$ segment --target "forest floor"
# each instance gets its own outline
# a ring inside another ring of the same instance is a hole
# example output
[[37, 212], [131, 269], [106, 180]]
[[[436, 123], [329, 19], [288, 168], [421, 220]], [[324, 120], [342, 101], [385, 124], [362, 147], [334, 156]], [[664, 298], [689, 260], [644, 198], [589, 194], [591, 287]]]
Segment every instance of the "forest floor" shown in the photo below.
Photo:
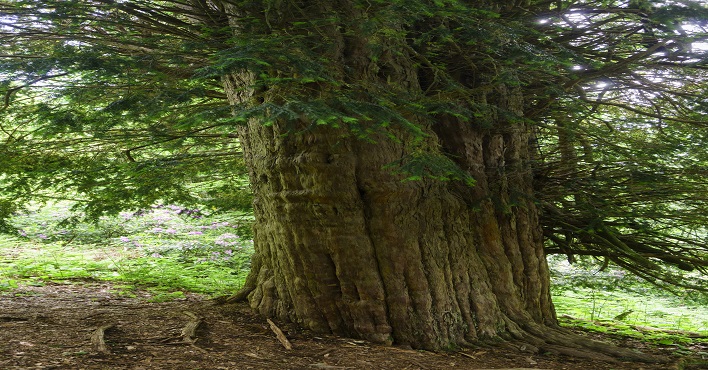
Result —
[[266, 320], [256, 316], [244, 305], [217, 305], [196, 295], [187, 294], [185, 298], [164, 302], [150, 302], [150, 293], [137, 291], [129, 297], [108, 283], [85, 282], [24, 286], [0, 296], [0, 369], [146, 369], [176, 370], [219, 369], [522, 369], [615, 370], [704, 369], [706, 362], [698, 356], [708, 352], [707, 346], [700, 345], [690, 349], [695, 354], [681, 357], [674, 354], [675, 347], [655, 346], [639, 341], [579, 332], [583, 335], [611, 342], [621, 347], [634, 348], [648, 354], [670, 358], [671, 363], [655, 364], [616, 361], [610, 362], [548, 354], [530, 354], [522, 352], [512, 345], [484, 347], [455, 352], [427, 352], [398, 347], [387, 347], [362, 341], [328, 336], [318, 336], [290, 325], [276, 324], [293, 346], [287, 350]]

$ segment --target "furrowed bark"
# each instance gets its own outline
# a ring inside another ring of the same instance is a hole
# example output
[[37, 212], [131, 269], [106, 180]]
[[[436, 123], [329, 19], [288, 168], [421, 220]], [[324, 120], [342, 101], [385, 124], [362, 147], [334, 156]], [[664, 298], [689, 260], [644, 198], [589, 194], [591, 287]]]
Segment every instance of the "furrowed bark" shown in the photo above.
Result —
[[[582, 346], [558, 328], [549, 288], [549, 273], [545, 258], [537, 208], [534, 202], [531, 169], [530, 126], [522, 120], [524, 103], [520, 88], [510, 84], [478, 82], [477, 102], [494, 107], [486, 117], [466, 120], [442, 114], [425, 118], [408, 116], [425, 134], [417, 137], [403, 127], [390, 127], [386, 134], [372, 134], [363, 141], [341, 125], [316, 125], [308, 120], [276, 121], [266, 126], [254, 119], [239, 129], [254, 194], [254, 231], [255, 253], [251, 272], [240, 298], [246, 296], [251, 307], [263, 316], [292, 321], [314, 331], [428, 349], [448, 349], [476, 342], [502, 339], [522, 341], [536, 350], [549, 343]], [[425, 92], [418, 82], [425, 79], [409, 48], [393, 43], [392, 52], [374, 57], [360, 31], [324, 27], [317, 29], [330, 43], [328, 59], [341, 63], [342, 92], [354, 85], [420, 96]], [[477, 181], [475, 185], [429, 179], [405, 181], [388, 167], [406, 157], [421, 152], [447, 156]], [[252, 94], [253, 76], [246, 71], [236, 71], [222, 80], [233, 105], [259, 104]], [[322, 8], [356, 18], [365, 10], [345, 7], [348, 2], [335, 2]], [[278, 103], [288, 93], [276, 88], [258, 93], [262, 101]], [[322, 96], [338, 92], [313, 89]]]
[[291, 134], [282, 122], [267, 127], [253, 121], [243, 132], [254, 192], [256, 258], [249, 285], [251, 307], [264, 316], [293, 321], [315, 331], [364, 338], [378, 342], [407, 344], [419, 348], [449, 348], [481, 339], [500, 337], [525, 337], [520, 323], [556, 324], [548, 289], [548, 271], [543, 253], [536, 209], [529, 197], [528, 132], [524, 126], [515, 126], [502, 133], [493, 133], [470, 124], [442, 118], [434, 130], [428, 131], [430, 151], [440, 146], [478, 181], [474, 188], [459, 183], [430, 180], [403, 182], [385, 166], [420, 148], [405, 140], [395, 141], [381, 138], [374, 143], [351, 137], [345, 130], [322, 126], [301, 134]]

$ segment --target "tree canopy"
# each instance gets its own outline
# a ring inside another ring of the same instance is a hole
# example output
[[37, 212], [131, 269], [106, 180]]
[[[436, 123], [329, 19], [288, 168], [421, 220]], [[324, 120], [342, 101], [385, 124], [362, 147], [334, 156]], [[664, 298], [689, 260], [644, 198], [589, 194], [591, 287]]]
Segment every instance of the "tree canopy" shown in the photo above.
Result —
[[[676, 269], [708, 273], [708, 215], [707, 89], [708, 9], [701, 1], [515, 1], [474, 8], [464, 1], [410, 0], [350, 2], [352, 7], [369, 15], [363, 28], [378, 59], [395, 59], [385, 45], [398, 41], [415, 56], [425, 94], [420, 97], [353, 84], [335, 61], [323, 57], [335, 44], [314, 43], [311, 34], [326, 35], [329, 27], [349, 28], [349, 20], [329, 15], [318, 2], [242, 1], [129, 1], [95, 0], [82, 2], [20, 0], [0, 2], [0, 83], [3, 100], [0, 112], [0, 218], [6, 218], [28, 201], [70, 196], [89, 217], [148, 206], [157, 201], [204, 205], [221, 209], [248, 209], [250, 201], [240, 143], [233, 127], [257, 118], [267, 125], [278, 119], [306, 118], [314, 125], [342, 126], [362, 141], [393, 126], [407, 128], [411, 141], [420, 140], [419, 121], [409, 117], [454, 116], [484, 128], [489, 113], [531, 123], [534, 128], [534, 194], [519, 194], [539, 204], [548, 253], [595, 257], [618, 265], [651, 281], [706, 289], [705, 280], [682, 280]], [[426, 152], [390, 165], [409, 182], [424, 178], [475, 183], [451, 161]], [[229, 106], [220, 81], [223, 75], [242, 69], [251, 70], [253, 91], [288, 89], [287, 98], [248, 106]], [[519, 87], [524, 99], [523, 117], [478, 100], [481, 94], [509, 84]], [[321, 92], [348, 84], [348, 93], [326, 94]], [[387, 19], [405, 20], [403, 30]], [[238, 26], [228, 23], [233, 17], [242, 19]]]
[[[178, 30], [185, 14], [170, 19], [176, 25], [160, 24], [159, 9], [151, 9], [126, 4], [124, 8], [109, 3], [67, 3], [9, 2], [3, 6], [3, 74], [4, 98], [2, 131], [4, 138], [2, 166], [5, 173], [4, 216], [28, 199], [50, 199], [58, 194], [77, 199], [88, 216], [94, 218], [123, 209], [143, 208], [158, 200], [203, 205], [212, 201], [214, 207], [249, 209], [250, 201], [243, 178], [244, 171], [238, 142], [229, 127], [234, 122], [218, 81], [194, 78], [195, 71], [208, 63], [207, 57], [223, 37], [213, 35], [214, 30]], [[157, 13], [150, 16], [142, 11]]]

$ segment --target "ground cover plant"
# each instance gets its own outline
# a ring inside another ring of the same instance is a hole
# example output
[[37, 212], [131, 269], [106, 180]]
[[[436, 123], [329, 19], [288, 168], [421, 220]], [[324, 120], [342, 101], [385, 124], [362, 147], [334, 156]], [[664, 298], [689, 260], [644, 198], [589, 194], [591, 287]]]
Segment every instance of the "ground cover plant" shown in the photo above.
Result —
[[[230, 295], [242, 286], [249, 269], [252, 246], [249, 215], [240, 213], [218, 214], [172, 205], [157, 205], [149, 209], [123, 213], [115, 217], [104, 217], [96, 223], [74, 221], [81, 215], [71, 212], [71, 202], [58, 202], [42, 207], [32, 207], [11, 220], [18, 230], [17, 235], [0, 234], [0, 291], [13, 294], [19, 286], [39, 286], [52, 282], [65, 282], [75, 280], [110, 281], [119, 294], [130, 296], [139, 288], [150, 292], [149, 301], [159, 302], [182, 298], [188, 293], [197, 293], [212, 298]], [[553, 281], [553, 295], [556, 309], [564, 325], [597, 332], [638, 339], [683, 350], [697, 343], [708, 343], [708, 294], [691, 290], [669, 291], [659, 288], [620, 269], [610, 267], [602, 270], [590, 260], [581, 260], [572, 265], [559, 255], [549, 258]]]
[[70, 210], [71, 203], [61, 202], [44, 207], [32, 209], [13, 218], [12, 222], [18, 230], [18, 235], [1, 235], [0, 240], [0, 290], [9, 290], [21, 284], [42, 284], [48, 281], [62, 281], [80, 279], [118, 281], [127, 293], [137, 285], [158, 292], [154, 299], [158, 300], [180, 297], [182, 291], [199, 293], [211, 296], [230, 294], [241, 286], [248, 270], [252, 248], [248, 217], [241, 214], [208, 215], [204, 212], [171, 205], [157, 205], [147, 210], [122, 213], [118, 216], [101, 218], [97, 223], [71, 222], [79, 216]]
[[[633, 338], [658, 345], [674, 347], [677, 353], [691, 353], [697, 350], [699, 355], [708, 361], [708, 353], [704, 349], [708, 341], [708, 293], [688, 289], [666, 290], [615, 267], [602, 265], [589, 259], [570, 265], [562, 256], [551, 256], [549, 260], [553, 284], [552, 292], [556, 309], [562, 325], [618, 337]], [[684, 279], [699, 281], [700, 276], [688, 274]]]

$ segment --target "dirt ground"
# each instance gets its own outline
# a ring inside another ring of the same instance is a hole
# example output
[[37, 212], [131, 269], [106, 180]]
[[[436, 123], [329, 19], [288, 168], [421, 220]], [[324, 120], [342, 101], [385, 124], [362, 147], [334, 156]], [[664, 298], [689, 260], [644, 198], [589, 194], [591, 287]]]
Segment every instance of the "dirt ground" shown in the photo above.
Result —
[[[24, 287], [0, 297], [0, 369], [162, 369], [487, 369], [618, 370], [701, 369], [701, 365], [685, 365], [688, 361], [672, 354], [674, 348], [648, 347], [640, 342], [614, 340], [618, 346], [637, 348], [646, 353], [672, 357], [670, 364], [650, 364], [626, 362], [605, 362], [554, 355], [531, 355], [520, 351], [513, 346], [477, 348], [459, 352], [437, 353], [377, 345], [362, 341], [325, 336], [318, 336], [289, 325], [276, 324], [293, 346], [289, 351], [278, 339], [266, 320], [253, 315], [245, 305], [218, 305], [194, 295], [181, 300], [159, 303], [149, 303], [150, 294], [142, 292], [131, 298], [120, 295], [109, 283], [74, 283]], [[692, 348], [705, 353], [708, 348]]]

